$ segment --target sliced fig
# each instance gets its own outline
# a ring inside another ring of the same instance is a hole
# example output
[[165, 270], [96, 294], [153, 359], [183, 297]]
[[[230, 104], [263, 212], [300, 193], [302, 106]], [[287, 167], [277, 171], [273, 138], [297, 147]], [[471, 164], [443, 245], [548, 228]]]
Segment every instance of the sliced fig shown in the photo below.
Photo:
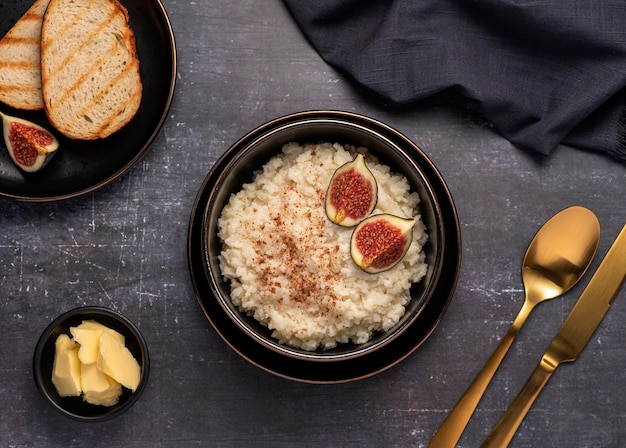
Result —
[[363, 154], [358, 154], [355, 159], [339, 167], [332, 176], [326, 193], [325, 202], [326, 214], [331, 221], [339, 225], [347, 227], [355, 226], [364, 219], [374, 210], [377, 200], [377, 183], [372, 173], [366, 165]]
[[398, 263], [405, 255], [413, 239], [413, 228], [416, 223], [415, 219], [404, 218], [389, 214], [377, 214], [364, 219], [354, 230], [351, 239], [351, 257], [360, 268], [369, 273], [378, 273], [389, 269]]
[[12, 159], [18, 167], [27, 172], [34, 172], [42, 169], [56, 152], [59, 145], [58, 140], [48, 131], [44, 128], [32, 122], [19, 118], [10, 116], [0, 113], [3, 123], [3, 128], [4, 138], [7, 148]]

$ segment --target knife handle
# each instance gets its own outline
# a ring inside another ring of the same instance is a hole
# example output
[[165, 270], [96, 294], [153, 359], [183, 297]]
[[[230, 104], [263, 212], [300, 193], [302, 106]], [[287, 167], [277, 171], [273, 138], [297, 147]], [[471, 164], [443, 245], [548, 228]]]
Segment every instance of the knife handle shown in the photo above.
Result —
[[522, 389], [495, 426], [487, 438], [481, 446], [481, 448], [500, 448], [508, 446], [514, 435], [530, 408], [558, 365], [551, 362], [544, 356], [539, 364], [535, 369]]

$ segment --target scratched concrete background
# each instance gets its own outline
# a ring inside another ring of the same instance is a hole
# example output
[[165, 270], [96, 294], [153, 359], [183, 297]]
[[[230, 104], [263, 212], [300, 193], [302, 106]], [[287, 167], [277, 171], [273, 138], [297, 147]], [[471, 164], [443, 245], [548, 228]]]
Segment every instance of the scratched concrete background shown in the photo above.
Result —
[[[0, 198], [0, 447], [95, 447], [292, 446], [424, 447], [507, 330], [522, 304], [521, 261], [529, 241], [542, 223], [567, 205], [586, 205], [599, 216], [603, 238], [593, 270], [626, 220], [626, 167], [603, 156], [563, 147], [545, 161], [514, 148], [489, 128], [472, 105], [444, 95], [400, 113], [374, 101], [325, 64], [309, 46], [280, 2], [209, 0], [163, 0], [176, 33], [179, 66], [177, 94], [165, 126], [150, 151], [128, 173], [105, 188], [72, 200], [34, 205]], [[208, 170], [227, 147], [252, 128], [279, 115], [315, 108], [341, 109], [373, 116], [399, 129], [424, 149], [443, 174], [457, 203], [463, 236], [463, 264], [453, 303], [436, 332], [419, 350], [397, 366], [370, 379], [339, 385], [309, 385], [281, 379], [250, 365], [224, 344], [202, 314], [193, 293], [187, 267], [186, 232], [193, 200]], [[32, 353], [40, 332], [60, 313], [80, 305], [102, 305], [123, 313], [138, 325], [149, 343], [152, 365], [148, 387], [131, 411], [103, 424], [78, 424], [56, 413], [38, 394], [32, 376]], [[578, 362], [559, 367], [525, 420], [511, 446], [621, 447], [626, 445], [626, 326], [626, 294], [623, 290]], [[477, 447], [518, 392], [582, 290], [584, 282], [565, 297], [543, 304], [534, 312], [501, 367], [460, 442], [460, 447]]]

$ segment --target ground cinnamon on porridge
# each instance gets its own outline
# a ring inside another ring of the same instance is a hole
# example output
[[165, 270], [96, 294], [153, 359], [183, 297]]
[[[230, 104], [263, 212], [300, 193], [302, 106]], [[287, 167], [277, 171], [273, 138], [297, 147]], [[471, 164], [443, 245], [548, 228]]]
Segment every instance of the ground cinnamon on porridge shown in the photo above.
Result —
[[328, 143], [302, 146], [292, 143], [285, 145], [282, 154], [271, 159], [255, 177], [253, 182], [245, 185], [239, 193], [233, 194], [221, 214], [218, 226], [223, 249], [219, 257], [222, 274], [231, 284], [231, 298], [234, 304], [272, 330], [272, 335], [283, 343], [306, 350], [327, 349], [346, 342], [364, 343], [376, 332], [389, 330], [400, 319], [410, 298], [409, 289], [411, 284], [420, 280], [427, 271], [422, 247], [427, 238], [418, 210], [419, 195], [410, 192], [407, 180], [366, 155], [366, 161], [378, 184], [378, 203], [373, 213], [389, 213], [409, 217], [417, 217], [412, 244], [403, 260], [388, 271], [376, 274], [365, 273], [353, 263], [349, 253], [350, 237], [353, 229], [335, 225], [325, 216], [324, 197], [331, 176], [338, 167], [354, 158], [356, 148]]

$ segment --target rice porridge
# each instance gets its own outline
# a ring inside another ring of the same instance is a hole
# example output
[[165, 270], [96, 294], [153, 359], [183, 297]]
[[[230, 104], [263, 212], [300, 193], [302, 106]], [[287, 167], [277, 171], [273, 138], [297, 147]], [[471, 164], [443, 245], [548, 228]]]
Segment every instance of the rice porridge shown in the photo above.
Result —
[[324, 205], [325, 193], [332, 175], [339, 166], [354, 159], [357, 151], [354, 147], [327, 143], [301, 146], [295, 142], [283, 146], [283, 152], [269, 161], [241, 191], [231, 196], [219, 219], [218, 230], [223, 246], [219, 259], [221, 272], [231, 285], [231, 299], [240, 310], [252, 316], [272, 331], [272, 336], [282, 343], [305, 350], [330, 349], [343, 342], [364, 343], [376, 332], [389, 330], [401, 318], [410, 299], [409, 291], [411, 284], [420, 280], [426, 273], [425, 255], [422, 248], [428, 238], [418, 210], [419, 195], [409, 191], [408, 181], [401, 175], [391, 173], [389, 167], [380, 164], [362, 148], [358, 150], [366, 154], [366, 163], [378, 183], [378, 201], [373, 214], [384, 213], [416, 218], [413, 241], [403, 259], [390, 270], [375, 274], [366, 273], [353, 262], [350, 255], [350, 240], [353, 229], [334, 224], [326, 217]]

